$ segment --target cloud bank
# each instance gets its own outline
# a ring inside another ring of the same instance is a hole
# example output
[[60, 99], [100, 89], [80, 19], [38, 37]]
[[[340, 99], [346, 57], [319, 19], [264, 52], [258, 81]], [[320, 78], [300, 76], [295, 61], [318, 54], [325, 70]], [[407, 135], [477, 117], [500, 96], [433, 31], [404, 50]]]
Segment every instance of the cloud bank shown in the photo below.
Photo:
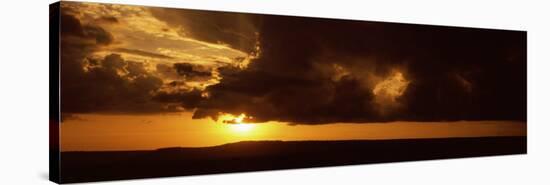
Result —
[[[246, 14], [155, 8], [149, 8], [150, 18], [165, 23], [165, 30], [174, 30], [179, 39], [170, 44], [183, 43], [189, 38], [195, 43], [203, 43], [208, 52], [199, 49], [179, 50], [177, 54], [166, 52], [154, 53], [136, 41], [128, 42], [103, 28], [113, 24], [131, 24], [116, 17], [98, 19], [97, 24], [83, 25], [76, 16], [62, 15], [62, 100], [62, 112], [149, 113], [172, 111], [193, 111], [193, 118], [217, 118], [224, 114], [247, 115], [244, 121], [258, 123], [269, 121], [287, 122], [293, 124], [321, 124], [343, 122], [364, 123], [398, 121], [506, 120], [526, 120], [526, 32], [495, 30], [357, 21]], [[103, 57], [89, 57], [99, 51], [106, 53]], [[150, 58], [136, 61], [131, 59], [137, 55]]]

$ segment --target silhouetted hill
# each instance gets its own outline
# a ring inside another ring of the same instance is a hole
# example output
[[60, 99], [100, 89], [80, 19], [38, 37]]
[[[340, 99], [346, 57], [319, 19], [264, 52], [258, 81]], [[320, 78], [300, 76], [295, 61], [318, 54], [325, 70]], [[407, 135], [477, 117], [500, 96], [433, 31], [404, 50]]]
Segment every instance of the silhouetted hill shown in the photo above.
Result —
[[527, 150], [526, 137], [485, 137], [481, 138], [412, 139], [384, 140], [313, 141], [246, 141], [210, 147], [194, 148], [166, 148], [149, 151], [61, 152], [61, 182], [65, 183], [74, 182], [111, 180], [175, 176], [235, 172], [329, 166], [359, 164], [406, 161], [485, 156], [515, 154], [524, 154]]

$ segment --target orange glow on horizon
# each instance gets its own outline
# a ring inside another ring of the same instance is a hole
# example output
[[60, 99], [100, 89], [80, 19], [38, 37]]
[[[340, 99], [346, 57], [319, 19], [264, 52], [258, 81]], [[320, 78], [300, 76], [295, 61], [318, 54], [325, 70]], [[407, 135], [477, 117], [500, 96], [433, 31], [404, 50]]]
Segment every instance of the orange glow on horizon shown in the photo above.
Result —
[[424, 138], [466, 137], [501, 136], [526, 136], [526, 126], [525, 122], [501, 121], [467, 121], [434, 123], [408, 122], [376, 123], [359, 124], [355, 123], [341, 123], [318, 125], [291, 125], [279, 122], [251, 123], [221, 124], [210, 119], [192, 119], [192, 113], [148, 115], [110, 115], [88, 114], [76, 115], [78, 119], [65, 120], [60, 126], [60, 143], [62, 151], [92, 151], [115, 150], [152, 150], [167, 147], [198, 147], [213, 146], [247, 140], [281, 140], [285, 141], [300, 140], [342, 140], [365, 139], [391, 139]]

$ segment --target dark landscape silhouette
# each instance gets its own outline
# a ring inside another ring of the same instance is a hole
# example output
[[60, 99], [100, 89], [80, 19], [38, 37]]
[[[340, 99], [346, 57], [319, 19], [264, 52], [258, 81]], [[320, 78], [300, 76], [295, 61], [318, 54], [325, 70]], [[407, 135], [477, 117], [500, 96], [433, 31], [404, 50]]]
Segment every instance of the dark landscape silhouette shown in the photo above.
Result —
[[127, 151], [61, 152], [61, 182], [63, 183], [160, 177], [254, 171], [344, 165], [439, 159], [486, 156], [517, 154], [525, 154], [527, 150], [527, 137], [517, 136], [519, 137], [488, 137], [466, 138], [416, 139], [372, 140], [315, 141], [245, 141], [209, 147], [191, 148], [174, 147], [147, 151]]

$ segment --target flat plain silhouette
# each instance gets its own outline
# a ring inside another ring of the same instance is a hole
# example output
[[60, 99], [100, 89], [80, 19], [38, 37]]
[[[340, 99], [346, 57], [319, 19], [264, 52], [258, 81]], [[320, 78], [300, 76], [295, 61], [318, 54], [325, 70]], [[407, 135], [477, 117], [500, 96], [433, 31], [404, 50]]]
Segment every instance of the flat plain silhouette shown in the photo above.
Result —
[[316, 141], [245, 141], [210, 147], [190, 148], [173, 147], [147, 151], [108, 151], [86, 152], [61, 152], [61, 183], [160, 177], [222, 173], [315, 167], [392, 162], [438, 159], [485, 156], [516, 154], [523, 154], [527, 152], [527, 137], [517, 137], [489, 137], [467, 138], [415, 139], [375, 140]]

